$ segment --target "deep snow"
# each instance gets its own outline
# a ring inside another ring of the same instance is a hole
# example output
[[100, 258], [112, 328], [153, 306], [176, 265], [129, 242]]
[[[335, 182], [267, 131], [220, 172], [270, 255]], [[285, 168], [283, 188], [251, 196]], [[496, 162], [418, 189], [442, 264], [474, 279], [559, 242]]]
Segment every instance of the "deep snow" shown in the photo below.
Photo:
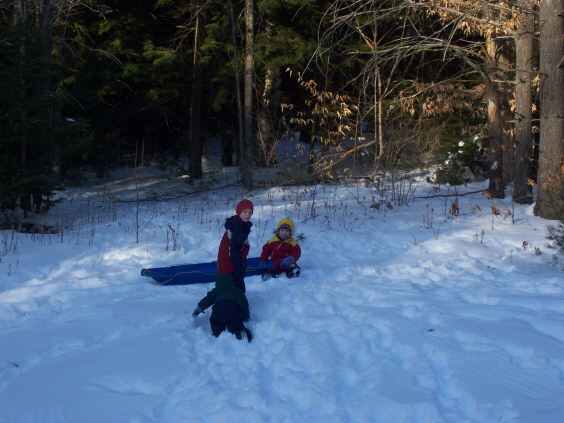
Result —
[[[356, 185], [259, 188], [247, 193], [236, 187], [215, 188], [190, 196], [180, 192], [189, 188], [175, 181], [151, 185], [160, 173], [148, 168], [127, 180], [125, 171], [116, 175], [121, 181], [94, 180], [85, 186], [60, 193], [66, 200], [42, 219], [62, 229], [55, 235], [34, 235], [3, 231], [0, 270], [0, 423], [244, 422], [421, 422], [485, 422], [559, 423], [564, 421], [564, 288], [563, 257], [547, 247], [546, 221], [532, 215], [532, 207], [512, 204], [510, 199], [493, 201], [478, 193], [463, 195], [486, 188], [486, 182], [437, 190], [423, 180], [404, 189], [416, 197], [408, 205], [398, 206], [391, 191]], [[209, 312], [194, 319], [190, 313], [213, 284], [157, 286], [139, 274], [142, 268], [215, 260], [225, 218], [231, 215], [238, 200], [247, 197], [255, 203], [250, 256], [257, 256], [280, 218], [292, 218], [302, 239], [301, 277], [290, 280], [284, 277], [264, 282], [257, 276], [246, 279], [252, 319], [248, 325], [255, 335], [252, 343], [241, 342], [227, 332], [214, 339], [209, 328]], [[153, 190], [168, 201], [140, 205], [130, 199], [138, 192]], [[458, 210], [451, 206], [458, 197]]]

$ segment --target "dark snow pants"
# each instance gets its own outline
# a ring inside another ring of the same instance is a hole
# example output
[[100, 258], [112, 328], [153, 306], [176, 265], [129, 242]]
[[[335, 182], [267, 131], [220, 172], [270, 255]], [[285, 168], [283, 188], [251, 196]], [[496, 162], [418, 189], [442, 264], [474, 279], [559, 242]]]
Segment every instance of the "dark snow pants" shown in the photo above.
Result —
[[215, 303], [212, 307], [212, 313], [210, 319], [210, 323], [213, 335], [217, 337], [226, 329], [233, 334], [238, 334], [245, 329], [243, 322], [243, 314], [241, 309], [237, 303], [227, 300], [222, 300]]

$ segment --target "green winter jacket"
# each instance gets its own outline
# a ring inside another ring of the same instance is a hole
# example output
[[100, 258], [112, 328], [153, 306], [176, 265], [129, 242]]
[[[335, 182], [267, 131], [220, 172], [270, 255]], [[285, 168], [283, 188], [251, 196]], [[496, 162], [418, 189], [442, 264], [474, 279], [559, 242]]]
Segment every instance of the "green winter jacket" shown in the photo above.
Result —
[[207, 294], [198, 304], [198, 306], [201, 310], [205, 310], [217, 302], [223, 300], [231, 301], [237, 303], [240, 307], [243, 313], [244, 321], [250, 320], [249, 303], [244, 293], [234, 285], [233, 277], [229, 274], [219, 274], [216, 280], [215, 287], [210, 291]]

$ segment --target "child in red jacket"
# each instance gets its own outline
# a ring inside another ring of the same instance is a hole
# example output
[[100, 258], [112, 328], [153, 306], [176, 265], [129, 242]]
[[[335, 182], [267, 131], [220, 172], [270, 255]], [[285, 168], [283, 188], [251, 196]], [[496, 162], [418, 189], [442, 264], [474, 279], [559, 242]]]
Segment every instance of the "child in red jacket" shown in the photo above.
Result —
[[266, 244], [263, 246], [260, 261], [265, 263], [269, 258], [275, 265], [268, 269], [266, 273], [262, 276], [262, 280], [267, 280], [273, 277], [277, 278], [281, 273], [285, 272], [288, 278], [293, 278], [299, 276], [301, 270], [297, 263], [301, 255], [301, 248], [292, 236], [294, 232], [294, 222], [289, 219], [283, 219], [277, 224], [276, 236], [268, 240]]
[[252, 223], [249, 221], [252, 216], [254, 208], [253, 204], [249, 199], [244, 199], [239, 202], [236, 207], [236, 215], [226, 219], [224, 226], [226, 230], [221, 240], [218, 252], [217, 269], [217, 273], [221, 275], [228, 274], [232, 276], [235, 286], [245, 293], [246, 289], [244, 278], [246, 266], [246, 261], [250, 248], [248, 237], [251, 231]]

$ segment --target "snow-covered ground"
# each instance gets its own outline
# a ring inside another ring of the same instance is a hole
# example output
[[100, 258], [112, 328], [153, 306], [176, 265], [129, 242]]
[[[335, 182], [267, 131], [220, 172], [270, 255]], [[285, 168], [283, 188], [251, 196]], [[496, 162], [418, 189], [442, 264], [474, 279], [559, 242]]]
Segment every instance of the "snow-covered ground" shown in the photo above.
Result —
[[[114, 183], [98, 180], [60, 194], [68, 199], [43, 218], [61, 229], [55, 234], [20, 234], [10, 231], [0, 232], [0, 423], [45, 423], [255, 422], [392, 423], [485, 422], [561, 423], [564, 419], [564, 257], [547, 248], [546, 225], [550, 223], [533, 215], [531, 206], [513, 205], [509, 199], [491, 201], [479, 193], [463, 195], [486, 188], [486, 183], [436, 190], [425, 182], [382, 191], [372, 186], [314, 186], [260, 188], [248, 193], [231, 186], [186, 196], [177, 181], [152, 185], [156, 173]], [[241, 342], [227, 332], [214, 339], [209, 326], [209, 312], [194, 319], [190, 313], [213, 284], [157, 286], [139, 274], [142, 268], [215, 261], [224, 219], [232, 214], [236, 203], [246, 197], [255, 202], [250, 256], [257, 256], [280, 218], [293, 218], [302, 241], [301, 277], [290, 280], [284, 277], [264, 282], [257, 276], [246, 279], [252, 319], [248, 324], [254, 335], [253, 343]], [[126, 190], [158, 193], [168, 202], [139, 204], [124, 196]], [[398, 206], [400, 193], [416, 197], [408, 205]], [[221, 174], [214, 182], [222, 186]]]

